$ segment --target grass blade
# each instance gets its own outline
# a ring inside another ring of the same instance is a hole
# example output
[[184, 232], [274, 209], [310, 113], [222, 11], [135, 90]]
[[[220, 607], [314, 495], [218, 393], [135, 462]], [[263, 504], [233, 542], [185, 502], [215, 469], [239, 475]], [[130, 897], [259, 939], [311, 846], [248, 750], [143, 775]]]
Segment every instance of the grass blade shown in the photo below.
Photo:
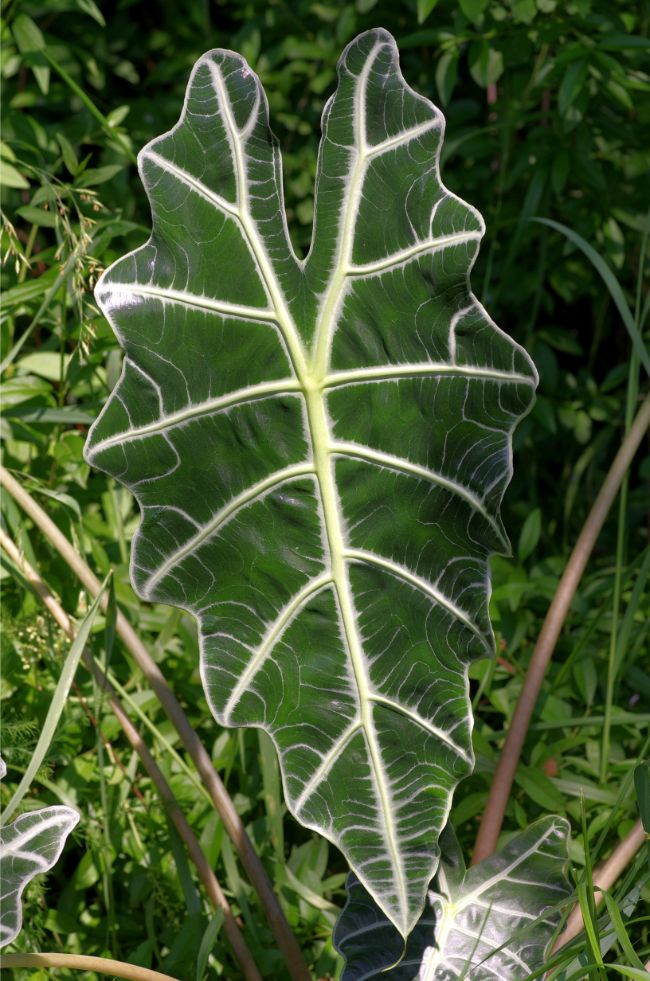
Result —
[[634, 966], [643, 969], [643, 964], [634, 950], [624, 923], [618, 906], [616, 902], [609, 892], [604, 892], [604, 898], [618, 942], [622, 950], [630, 962], [630, 966]]
[[636, 767], [634, 773], [635, 786], [638, 799], [639, 810], [645, 832], [650, 834], [650, 763], [644, 762]]
[[196, 977], [196, 981], [203, 981], [208, 964], [208, 958], [213, 948], [219, 931], [224, 919], [224, 915], [223, 910], [219, 909], [213, 915], [206, 929], [202, 939], [197, 957]]
[[635, 790], [637, 795], [639, 811], [644, 830], [646, 834], [646, 844], [645, 848], [647, 855], [649, 866], [650, 864], [650, 762], [644, 761], [635, 768], [634, 775]]
[[276, 753], [270, 738], [266, 732], [259, 730], [258, 736], [259, 740], [260, 760], [263, 788], [263, 794], [267, 815], [268, 832], [272, 843], [278, 865], [278, 873], [282, 873], [285, 861], [284, 852], [283, 809], [279, 770]]
[[107, 581], [105, 581], [81, 624], [64, 662], [37, 744], [29, 764], [17, 788], [2, 815], [2, 823], [6, 824], [17, 808], [30, 786], [48, 751], [61, 715], [79, 662], [95, 620]]
[[608, 965], [608, 966], [616, 971], [624, 977], [634, 979], [638, 979], [638, 981], [649, 981], [650, 977], [650, 972], [644, 968], [639, 969], [634, 967], [630, 967], [616, 963]]
[[58, 62], [47, 48], [43, 48], [43, 53], [51, 66], [74, 93], [82, 102], [87, 109], [100, 125], [110, 140], [117, 144], [126, 155], [132, 164], [137, 165], [137, 158], [132, 149], [121, 133], [112, 127], [109, 121], [84, 91]]
[[635, 320], [618, 281], [605, 261], [585, 239], [572, 229], [562, 223], [546, 218], [536, 217], [531, 220], [548, 226], [562, 233], [584, 253], [602, 277], [619, 312], [641, 362], [650, 377], [650, 356]]

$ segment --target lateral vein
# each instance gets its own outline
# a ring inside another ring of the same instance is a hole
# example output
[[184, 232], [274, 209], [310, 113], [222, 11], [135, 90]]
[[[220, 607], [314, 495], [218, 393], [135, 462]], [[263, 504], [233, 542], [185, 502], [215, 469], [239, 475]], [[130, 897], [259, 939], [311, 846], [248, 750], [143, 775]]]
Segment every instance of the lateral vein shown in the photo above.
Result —
[[93, 455], [113, 446], [182, 425], [190, 419], [214, 413], [234, 405], [246, 404], [271, 395], [295, 394], [301, 388], [296, 380], [290, 378], [268, 383], [264, 383], [233, 391], [221, 396], [190, 405], [184, 409], [163, 416], [151, 423], [125, 430], [96, 444], [92, 449]]
[[354, 457], [411, 475], [423, 479], [440, 486], [461, 498], [485, 518], [499, 538], [503, 541], [503, 533], [494, 518], [487, 509], [484, 502], [472, 491], [464, 485], [428, 468], [413, 463], [405, 458], [386, 453], [356, 443], [336, 442], [330, 446], [331, 452], [341, 456]]
[[346, 549], [344, 555], [346, 559], [378, 566], [395, 576], [404, 580], [429, 596], [446, 609], [457, 619], [463, 623], [479, 638], [491, 654], [491, 649], [477, 624], [472, 620], [468, 613], [456, 604], [433, 584], [424, 578], [412, 572], [403, 565], [378, 555], [370, 551], [361, 549]]
[[473, 756], [453, 740], [445, 730], [435, 725], [411, 708], [377, 693], [373, 693], [369, 696], [372, 701], [386, 706], [409, 718], [422, 728], [442, 741], [469, 765], [473, 766]]
[[310, 462], [292, 465], [277, 471], [253, 485], [234, 497], [222, 508], [194, 535], [182, 546], [173, 552], [148, 580], [144, 588], [146, 598], [151, 598], [153, 590], [172, 568], [191, 554], [211, 537], [244, 507], [261, 498], [269, 491], [286, 481], [314, 473], [314, 467]]
[[242, 674], [228, 699], [223, 711], [224, 726], [230, 725], [230, 716], [254, 676], [270, 654], [276, 642], [292, 621], [309, 598], [332, 582], [331, 574], [326, 573], [308, 582], [289, 602], [282, 610], [274, 622], [270, 625], [261, 642]]
[[143, 160], [149, 159], [162, 170], [168, 173], [187, 186], [217, 208], [233, 217], [237, 218], [239, 214], [237, 206], [210, 189], [197, 178], [165, 157], [153, 150], [149, 149], [142, 153]]
[[112, 282], [107, 290], [108, 295], [119, 294], [148, 297], [205, 309], [223, 316], [230, 316], [253, 320], [275, 321], [275, 315], [274, 311], [261, 308], [231, 303], [181, 290], [164, 287], [159, 287], [152, 284], [128, 283], [120, 283]]
[[348, 266], [347, 275], [353, 277], [361, 277], [373, 275], [393, 267], [407, 262], [424, 252], [447, 248], [451, 246], [471, 241], [478, 241], [483, 234], [478, 231], [453, 234], [437, 238], [428, 239], [415, 243], [410, 247], [371, 263]]
[[429, 362], [380, 365], [348, 370], [340, 370], [329, 374], [324, 378], [323, 387], [332, 388], [367, 382], [374, 382], [419, 376], [452, 375], [511, 383], [526, 384], [534, 388], [534, 382], [530, 377], [518, 373], [484, 367], [479, 367], [448, 362], [433, 362]]
[[417, 138], [431, 131], [440, 129], [440, 120], [436, 118], [401, 131], [394, 136], [382, 141], [377, 144], [368, 145], [367, 150], [367, 157], [373, 157], [381, 155], [397, 147], [405, 145], [412, 140]]
[[301, 793], [293, 805], [295, 812], [299, 813], [320, 782], [325, 776], [354, 733], [363, 727], [361, 719], [356, 719], [344, 731], [341, 736], [337, 739], [303, 788]]

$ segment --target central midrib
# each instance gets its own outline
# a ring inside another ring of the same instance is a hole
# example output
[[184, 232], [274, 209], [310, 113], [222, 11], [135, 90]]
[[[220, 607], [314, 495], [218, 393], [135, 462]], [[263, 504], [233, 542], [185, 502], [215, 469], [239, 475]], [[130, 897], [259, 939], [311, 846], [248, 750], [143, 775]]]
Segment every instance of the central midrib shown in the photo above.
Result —
[[392, 812], [392, 806], [384, 774], [381, 753], [373, 722], [369, 680], [363, 651], [361, 646], [348, 567], [344, 552], [345, 547], [340, 509], [340, 500], [333, 472], [329, 425], [321, 385], [312, 381], [306, 385], [306, 398], [316, 477], [319, 486], [333, 582], [339, 607], [343, 630], [358, 694], [359, 714], [370, 757], [376, 790], [380, 800], [380, 809], [403, 916], [407, 915], [408, 903]]
[[368, 77], [380, 45], [376, 45], [368, 56], [355, 90], [353, 123], [357, 149], [342, 208], [343, 219], [332, 276], [325, 292], [314, 335], [311, 362], [311, 369], [306, 388], [307, 408], [314, 455], [314, 464], [320, 491], [325, 529], [328, 541], [333, 580], [337, 596], [344, 633], [358, 693], [360, 719], [366, 739], [376, 791], [379, 798], [386, 845], [390, 854], [402, 918], [402, 931], [406, 925], [408, 917], [408, 898], [400, 857], [390, 795], [373, 720], [367, 664], [360, 640], [355, 607], [346, 558], [341, 503], [334, 475], [332, 446], [333, 442], [325, 401], [325, 383], [330, 367], [331, 337], [350, 263], [355, 226], [367, 160], [365, 128], [365, 91]]
[[[358, 151], [348, 187], [348, 197], [337, 262], [325, 296], [316, 327], [312, 355], [308, 358], [299, 332], [249, 210], [246, 168], [238, 132], [219, 70], [213, 76], [230, 135], [236, 173], [238, 212], [239, 221], [257, 262], [283, 336], [297, 380], [305, 398], [315, 474], [323, 511], [322, 517], [330, 562], [332, 578], [358, 695], [360, 721], [365, 734], [377, 793], [380, 799], [381, 815], [399, 898], [403, 928], [408, 917], [408, 900], [392, 811], [392, 804], [383, 769], [380, 749], [373, 724], [368, 673], [359, 637], [353, 597], [344, 550], [341, 504], [333, 471], [332, 440], [325, 402], [325, 382], [329, 369], [329, 340], [346, 274], [346, 264], [342, 259], [349, 250], [355, 225], [350, 221], [352, 200], [359, 194], [365, 167], [365, 153]], [[366, 77], [373, 62], [370, 57], [365, 68]], [[365, 83], [365, 78], [360, 81], [360, 89]]]

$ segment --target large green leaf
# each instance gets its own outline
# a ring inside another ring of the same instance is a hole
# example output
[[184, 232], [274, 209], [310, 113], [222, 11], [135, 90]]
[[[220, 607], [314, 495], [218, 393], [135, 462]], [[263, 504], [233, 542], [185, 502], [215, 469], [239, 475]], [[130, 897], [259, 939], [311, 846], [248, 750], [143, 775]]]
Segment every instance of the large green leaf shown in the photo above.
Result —
[[398, 929], [407, 934], [422, 910], [454, 787], [473, 765], [467, 663], [494, 648], [487, 608], [489, 553], [508, 548], [498, 509], [510, 475], [512, 427], [531, 405], [536, 375], [526, 354], [494, 325], [470, 291], [467, 277], [484, 230], [480, 215], [443, 187], [437, 171], [444, 121], [437, 109], [407, 86], [399, 70], [397, 48], [389, 33], [375, 29], [353, 41], [340, 59], [338, 89], [324, 110], [311, 252], [303, 263], [295, 257], [286, 228], [279, 149], [269, 129], [267, 102], [258, 79], [239, 55], [217, 49], [200, 58], [192, 73], [181, 121], [140, 153], [140, 169], [154, 214], [151, 240], [107, 270], [95, 293], [127, 353], [122, 378], [89, 437], [86, 459], [132, 488], [143, 514], [133, 549], [132, 578], [140, 596], [190, 609], [200, 623], [202, 676], [214, 716], [224, 725], [257, 725], [269, 731], [279, 752], [287, 802], [295, 817], [335, 842]]
[[336, 926], [334, 941], [346, 960], [342, 981], [452, 981], [463, 978], [473, 981], [523, 981], [543, 965], [545, 951], [561, 917], [559, 906], [571, 892], [565, 874], [569, 825], [563, 818], [547, 816], [513, 837], [498, 853], [466, 871], [459, 847], [449, 826], [441, 833], [442, 859], [424, 912], [404, 947], [404, 940], [352, 874], [348, 883], [348, 900]]

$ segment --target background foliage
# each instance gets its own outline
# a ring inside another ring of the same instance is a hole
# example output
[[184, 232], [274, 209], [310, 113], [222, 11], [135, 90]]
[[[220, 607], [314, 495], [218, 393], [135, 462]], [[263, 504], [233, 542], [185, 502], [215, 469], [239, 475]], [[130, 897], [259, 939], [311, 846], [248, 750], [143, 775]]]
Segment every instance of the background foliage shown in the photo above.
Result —
[[[640, 375], [628, 335], [601, 279], [581, 252], [556, 231], [528, 220], [535, 215], [557, 219], [583, 236], [610, 263], [642, 325], [648, 288], [643, 272], [650, 161], [649, 3], [600, 0], [359, 0], [341, 5], [330, 0], [189, 0], [184, 4], [81, 0], [7, 0], [1, 28], [3, 49], [2, 254], [3, 463], [20, 477], [102, 578], [113, 568], [116, 595], [189, 712], [225, 781], [278, 890], [316, 977], [334, 978], [339, 966], [330, 938], [346, 871], [340, 856], [284, 815], [276, 763], [259, 732], [220, 731], [208, 716], [198, 674], [194, 624], [178, 611], [139, 603], [128, 585], [128, 547], [138, 519], [128, 494], [82, 461], [84, 434], [120, 373], [120, 351], [91, 294], [99, 271], [148, 235], [149, 216], [133, 153], [177, 120], [191, 64], [209, 46], [240, 50], [260, 75], [270, 99], [273, 126], [282, 143], [290, 226], [297, 249], [308, 248], [320, 113], [334, 83], [336, 58], [358, 31], [381, 24], [396, 35], [407, 81], [442, 107], [448, 120], [442, 179], [485, 215], [488, 231], [473, 277], [473, 288], [496, 321], [531, 352], [541, 376], [537, 405], [516, 434], [514, 475], [503, 517], [513, 540], [514, 558], [494, 561], [493, 611], [500, 656], [474, 668], [476, 772], [458, 791], [453, 815], [462, 845], [470, 849], [500, 745], [549, 599], [637, 400]], [[537, 710], [507, 816], [510, 831], [552, 811], [573, 821], [572, 857], [577, 880], [628, 831], [637, 814], [632, 777], [634, 763], [648, 753], [650, 711], [648, 568], [648, 446], [645, 442], [617, 512], [610, 516], [577, 597]], [[210, 916], [151, 785], [96, 690], [82, 670], [28, 804], [73, 803], [83, 816], [57, 871], [30, 887], [21, 947], [109, 955], [195, 979], [197, 951]], [[2, 735], [10, 782], [24, 772], [68, 644], [8, 567], [3, 569]], [[285, 976], [271, 936], [212, 810], [169, 752], [176, 733], [99, 618], [92, 643], [155, 729], [155, 753], [246, 927], [246, 936], [267, 978]], [[83, 616], [89, 601], [53, 550], [5, 497], [3, 523], [73, 616]], [[649, 957], [647, 860], [642, 855], [615, 892], [640, 959]], [[219, 942], [204, 977], [239, 977], [227, 948]], [[612, 717], [611, 740], [603, 755], [603, 717]]]

